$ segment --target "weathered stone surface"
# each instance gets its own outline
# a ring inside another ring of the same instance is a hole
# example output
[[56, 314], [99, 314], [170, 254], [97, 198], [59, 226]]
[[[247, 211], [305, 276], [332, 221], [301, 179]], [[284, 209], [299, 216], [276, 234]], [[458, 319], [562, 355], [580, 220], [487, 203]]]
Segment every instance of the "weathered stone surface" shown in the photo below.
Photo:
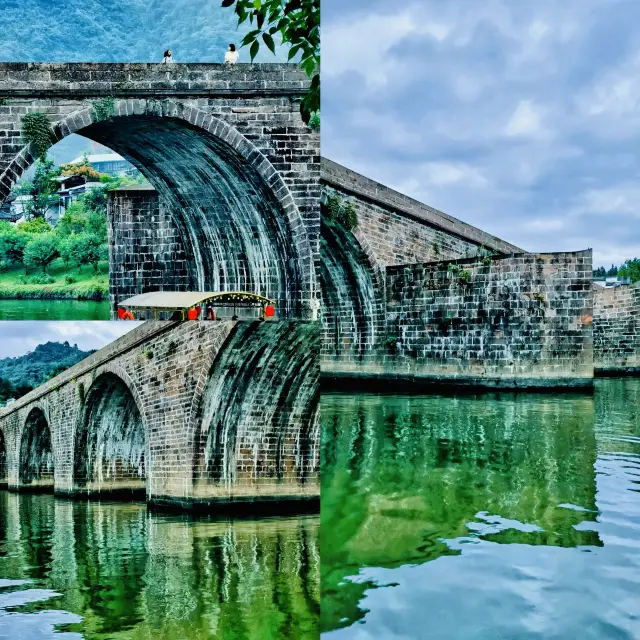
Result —
[[146, 323], [0, 411], [1, 457], [9, 488], [24, 490], [50, 488], [54, 482], [57, 494], [83, 495], [101, 493], [145, 491], [148, 501], [188, 507], [201, 503], [209, 504], [318, 499], [318, 446], [318, 332], [315, 323], [291, 322], [189, 322], [185, 323]]
[[[297, 65], [280, 64], [227, 66], [211, 64], [186, 65], [132, 64], [53, 64], [1, 63], [0, 76], [0, 202], [7, 196], [16, 180], [34, 160], [33, 149], [25, 143], [21, 131], [23, 114], [42, 111], [50, 119], [55, 140], [76, 133], [110, 146], [140, 168], [157, 190], [165, 211], [161, 217], [178, 229], [190, 270], [190, 286], [200, 290], [236, 290], [243, 288], [276, 299], [282, 317], [308, 317], [312, 299], [318, 297], [320, 164], [318, 135], [305, 126], [300, 117], [298, 103], [308, 88], [308, 81]], [[163, 228], [148, 226], [148, 231], [158, 231], [162, 246], [149, 252], [161, 256], [166, 250]], [[149, 276], [150, 286], [165, 286], [155, 273]], [[186, 283], [169, 277], [166, 287]], [[144, 264], [134, 270], [146, 277]], [[146, 287], [145, 277], [137, 279], [139, 287]]]
[[[591, 253], [530, 255], [518, 248], [329, 161], [323, 160], [323, 190], [352, 204], [357, 216], [357, 226], [350, 232], [335, 221], [322, 219], [321, 231], [322, 320], [323, 324], [322, 368], [327, 377], [342, 376], [412, 380], [453, 381], [458, 383], [508, 386], [588, 385], [593, 376], [592, 295], [585, 290], [590, 288]], [[463, 287], [454, 286], [448, 263], [468, 271], [469, 283]], [[532, 296], [545, 296], [546, 304], [535, 300]]]
[[640, 373], [640, 282], [633, 285], [624, 285], [613, 288], [604, 288], [594, 284], [594, 348], [596, 373], [601, 375], [627, 373]]

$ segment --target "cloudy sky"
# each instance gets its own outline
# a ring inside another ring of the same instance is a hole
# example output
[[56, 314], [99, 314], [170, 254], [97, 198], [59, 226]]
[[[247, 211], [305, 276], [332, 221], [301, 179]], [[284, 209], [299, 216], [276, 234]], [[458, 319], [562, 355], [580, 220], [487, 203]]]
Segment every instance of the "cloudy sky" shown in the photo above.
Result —
[[640, 61], [640, 3], [635, 0], [549, 0], [527, 3], [510, 0], [408, 0], [322, 0], [323, 119], [322, 142], [325, 156], [531, 251], [594, 249], [594, 264], [607, 266], [640, 255]]
[[0, 342], [0, 358], [21, 356], [33, 350], [40, 344], [48, 342], [63, 342], [68, 341], [71, 345], [76, 344], [81, 350], [100, 349], [139, 325], [139, 322], [105, 321], [62, 321], [58, 322], [38, 321], [11, 321], [2, 323], [2, 338]]

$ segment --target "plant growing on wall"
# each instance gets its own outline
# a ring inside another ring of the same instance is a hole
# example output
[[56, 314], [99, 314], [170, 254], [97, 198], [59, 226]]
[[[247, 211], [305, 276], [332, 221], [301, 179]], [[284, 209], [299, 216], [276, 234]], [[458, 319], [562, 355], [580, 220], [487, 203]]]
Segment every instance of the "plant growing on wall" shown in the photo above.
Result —
[[322, 208], [323, 217], [328, 221], [336, 223], [342, 226], [349, 231], [355, 228], [358, 224], [358, 220], [356, 210], [351, 202], [343, 203], [340, 197], [336, 194], [329, 194], [326, 199], [326, 203], [323, 203]]
[[388, 350], [392, 353], [396, 353], [398, 349], [399, 343], [400, 345], [400, 340], [398, 336], [387, 336], [386, 341], [386, 345]]
[[85, 391], [84, 384], [82, 383], [78, 383], [76, 389], [77, 389], [77, 393], [78, 399], [81, 404], [84, 402], [85, 395]]
[[107, 120], [116, 115], [115, 102], [115, 97], [106, 97], [92, 102], [92, 109], [97, 120]]
[[460, 283], [464, 284], [468, 284], [471, 280], [471, 275], [470, 271], [466, 269], [463, 269], [458, 271], [458, 276]]
[[26, 113], [22, 118], [22, 134], [26, 141], [33, 146], [37, 158], [45, 162], [47, 151], [54, 143], [53, 135], [51, 130], [49, 121], [45, 114], [38, 112]]

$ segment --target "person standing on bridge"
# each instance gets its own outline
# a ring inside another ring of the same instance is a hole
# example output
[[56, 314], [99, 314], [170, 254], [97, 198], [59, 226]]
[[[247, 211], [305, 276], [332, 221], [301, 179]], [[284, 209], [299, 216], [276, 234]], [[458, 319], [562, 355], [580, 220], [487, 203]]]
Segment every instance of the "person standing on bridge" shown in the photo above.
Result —
[[236, 49], [235, 43], [234, 45], [233, 43], [228, 45], [228, 50], [225, 54], [225, 58], [224, 60], [225, 64], [237, 64], [239, 57], [239, 53]]
[[172, 53], [171, 50], [167, 50], [164, 52], [164, 56], [162, 62], [164, 64], [168, 64], [175, 63], [175, 59], [172, 57]]

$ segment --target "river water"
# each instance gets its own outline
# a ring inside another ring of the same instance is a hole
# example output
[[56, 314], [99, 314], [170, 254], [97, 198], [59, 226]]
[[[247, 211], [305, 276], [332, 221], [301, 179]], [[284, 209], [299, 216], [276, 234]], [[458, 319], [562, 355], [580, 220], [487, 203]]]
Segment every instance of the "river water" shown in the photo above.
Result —
[[0, 636], [3, 640], [80, 639], [122, 640], [261, 639], [312, 639], [318, 637], [319, 592], [318, 516], [218, 521], [149, 512], [144, 504], [70, 501], [47, 496], [0, 492]]
[[594, 395], [488, 394], [455, 397], [423, 396], [324, 395], [321, 404], [323, 432], [321, 542], [322, 570], [321, 628], [326, 639], [510, 639], [640, 639], [640, 379], [598, 380]]
[[28, 299], [23, 300], [11, 299], [0, 299], [0, 321], [7, 320], [110, 320], [110, 309], [108, 301], [97, 302], [84, 300]]

